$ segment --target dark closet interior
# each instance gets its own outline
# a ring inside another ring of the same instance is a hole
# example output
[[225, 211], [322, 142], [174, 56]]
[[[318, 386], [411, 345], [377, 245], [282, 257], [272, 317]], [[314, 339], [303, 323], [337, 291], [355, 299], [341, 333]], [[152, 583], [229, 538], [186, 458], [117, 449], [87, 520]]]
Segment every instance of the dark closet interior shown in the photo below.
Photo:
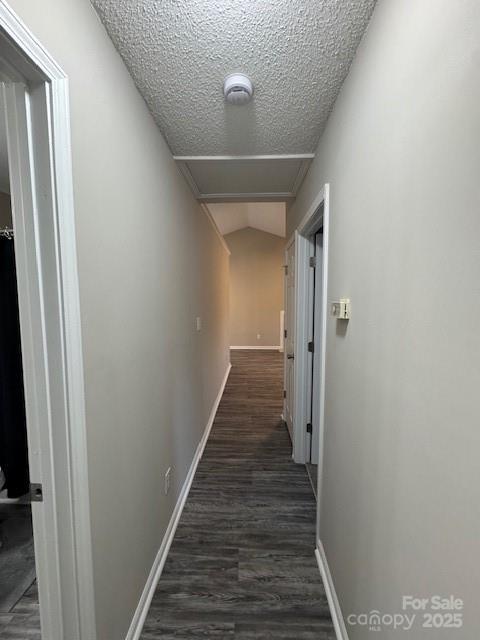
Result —
[[4, 229], [0, 231], [0, 465], [3, 483], [0, 490], [6, 491], [8, 499], [20, 498], [29, 492], [28, 452], [20, 332], [14, 242], [13, 233], [8, 229]]
[[12, 226], [9, 194], [1, 192], [0, 197], [0, 637], [2, 633], [2, 623], [6, 625], [25, 593], [35, 589], [35, 563], [31, 507], [29, 496], [30, 489], [27, 436], [17, 284], [15, 261], [15, 242]]

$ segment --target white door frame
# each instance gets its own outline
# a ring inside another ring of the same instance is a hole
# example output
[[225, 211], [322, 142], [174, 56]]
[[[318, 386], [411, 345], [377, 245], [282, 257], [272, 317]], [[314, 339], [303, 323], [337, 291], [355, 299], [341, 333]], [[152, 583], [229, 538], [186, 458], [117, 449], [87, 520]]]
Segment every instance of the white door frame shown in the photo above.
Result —
[[45, 640], [95, 640], [92, 551], [90, 526], [82, 349], [74, 219], [69, 117], [68, 82], [66, 75], [4, 1], [0, 0], [0, 78], [4, 83], [3, 96], [6, 118], [13, 224], [14, 228], [31, 482], [42, 484], [43, 502], [32, 502], [37, 579], [39, 589], [42, 636]]
[[311, 277], [311, 285], [309, 297], [310, 306], [309, 310], [310, 326], [309, 340], [315, 341], [315, 353], [309, 353], [310, 359], [309, 366], [310, 376], [309, 374], [310, 386], [309, 392], [310, 402], [310, 421], [312, 425], [312, 430], [310, 434], [306, 433], [306, 451], [311, 453], [311, 462], [317, 465], [320, 452], [319, 433], [319, 427], [320, 417], [318, 413], [320, 406], [317, 398], [312, 395], [312, 389], [321, 389], [321, 368], [322, 318], [324, 317], [323, 298], [323, 212], [322, 215], [322, 225], [320, 233], [316, 232], [311, 238], [310, 246], [312, 259], [315, 255], [315, 269], [310, 269]]
[[[283, 414], [283, 418], [287, 426], [290, 435], [292, 439], [292, 457], [294, 457], [294, 415], [292, 415], [292, 425], [289, 424], [287, 400], [288, 386], [288, 361], [292, 355], [288, 349], [291, 338], [295, 333], [295, 317], [296, 311], [295, 286], [293, 300], [290, 299], [288, 293], [289, 276], [291, 275], [288, 270], [292, 267], [289, 263], [289, 250], [295, 243], [295, 236], [292, 236], [286, 244], [285, 249], [285, 258], [284, 297], [285, 314], [284, 319], [284, 333], [286, 329], [287, 335], [284, 334], [284, 391]], [[293, 326], [289, 326], [288, 318], [292, 305], [293, 307]], [[288, 399], [293, 406], [295, 402], [295, 390], [292, 398]], [[293, 368], [293, 374], [295, 377], [295, 372]]]
[[295, 379], [294, 436], [293, 456], [296, 463], [305, 463], [307, 459], [307, 439], [306, 426], [308, 421], [311, 377], [311, 355], [308, 350], [308, 341], [311, 328], [311, 309], [309, 304], [311, 291], [311, 269], [309, 265], [309, 258], [311, 254], [311, 235], [323, 225], [322, 303], [322, 323], [320, 341], [321, 348], [320, 357], [320, 367], [321, 387], [318, 391], [319, 413], [320, 422], [319, 429], [318, 495], [318, 505], [320, 502], [324, 421], [325, 376], [327, 303], [329, 214], [329, 185], [325, 184], [320, 191], [295, 232], [296, 252], [296, 296], [295, 347]]

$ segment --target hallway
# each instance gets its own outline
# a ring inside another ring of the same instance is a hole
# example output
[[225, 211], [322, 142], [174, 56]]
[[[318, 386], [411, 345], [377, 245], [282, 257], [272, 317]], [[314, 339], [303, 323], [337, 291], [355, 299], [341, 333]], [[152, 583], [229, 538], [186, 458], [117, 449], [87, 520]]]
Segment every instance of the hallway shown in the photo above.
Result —
[[143, 640], [179, 638], [208, 638], [316, 640], [333, 640], [335, 635], [314, 555], [315, 535], [315, 502], [305, 468], [292, 462], [289, 435], [279, 417], [282, 409], [283, 354], [271, 351], [231, 351], [232, 370], [202, 459], [199, 466], [141, 636]]

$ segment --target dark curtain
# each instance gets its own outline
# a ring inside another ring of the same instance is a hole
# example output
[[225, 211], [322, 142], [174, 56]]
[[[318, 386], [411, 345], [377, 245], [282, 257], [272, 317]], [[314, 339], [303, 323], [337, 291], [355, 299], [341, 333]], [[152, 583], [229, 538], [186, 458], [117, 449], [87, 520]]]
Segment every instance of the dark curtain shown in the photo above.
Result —
[[29, 479], [26, 422], [21, 347], [14, 247], [13, 240], [0, 236], [0, 466], [5, 475], [8, 498], [16, 498], [29, 492]]

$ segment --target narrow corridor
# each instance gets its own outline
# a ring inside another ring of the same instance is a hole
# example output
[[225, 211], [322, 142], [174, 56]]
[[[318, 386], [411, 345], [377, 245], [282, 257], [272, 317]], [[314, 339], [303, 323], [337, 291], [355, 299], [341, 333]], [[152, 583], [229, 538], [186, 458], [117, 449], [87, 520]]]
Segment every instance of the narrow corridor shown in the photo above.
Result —
[[141, 637], [145, 640], [178, 638], [232, 638], [246, 640], [286, 639], [291, 640], [333, 640], [335, 635], [314, 555], [315, 533], [315, 502], [305, 467], [292, 463], [289, 436], [281, 420], [283, 377], [283, 354], [271, 351], [232, 351], [232, 370], [203, 457], [200, 463]]

